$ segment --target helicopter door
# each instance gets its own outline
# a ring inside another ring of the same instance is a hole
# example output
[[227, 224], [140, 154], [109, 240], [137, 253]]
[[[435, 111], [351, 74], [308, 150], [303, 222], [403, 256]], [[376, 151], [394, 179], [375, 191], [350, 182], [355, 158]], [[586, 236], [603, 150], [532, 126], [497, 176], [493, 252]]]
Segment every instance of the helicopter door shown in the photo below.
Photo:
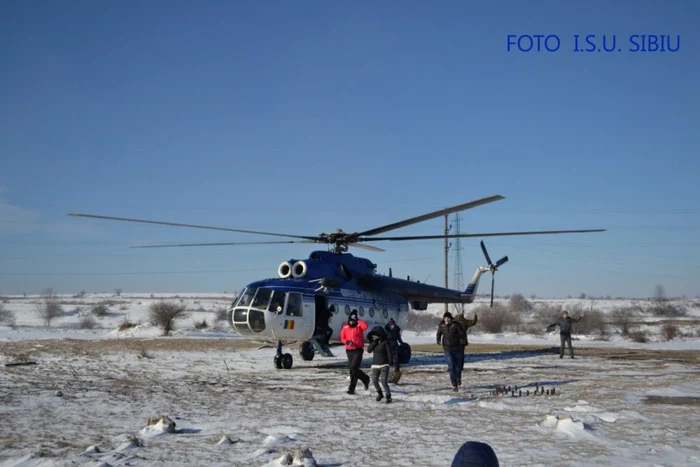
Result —
[[327, 298], [325, 295], [317, 295], [314, 297], [315, 309], [315, 325], [314, 338], [321, 338], [325, 333], [328, 321]]

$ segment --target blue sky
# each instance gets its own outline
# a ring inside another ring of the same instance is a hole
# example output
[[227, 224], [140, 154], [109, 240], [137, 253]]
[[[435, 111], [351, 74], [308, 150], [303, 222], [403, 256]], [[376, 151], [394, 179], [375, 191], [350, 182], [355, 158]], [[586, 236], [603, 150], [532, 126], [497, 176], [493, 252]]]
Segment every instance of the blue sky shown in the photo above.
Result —
[[[65, 213], [78, 212], [311, 235], [337, 228], [357, 232], [495, 193], [507, 199], [462, 213], [462, 231], [606, 228], [606, 233], [484, 239], [493, 258], [507, 254], [511, 261], [497, 273], [496, 292], [561, 297], [578, 294], [647, 297], [658, 283], [672, 296], [700, 295], [700, 193], [698, 151], [700, 139], [700, 42], [697, 31], [700, 9], [698, 2], [553, 2], [421, 2], [4, 2], [0, 11], [0, 293], [35, 293], [49, 286], [62, 293], [110, 291], [118, 286], [126, 292], [232, 292], [257, 279], [274, 276], [280, 261], [308, 256], [308, 245], [239, 246], [168, 249], [129, 249], [136, 243], [271, 240], [247, 235], [73, 218]], [[382, 271], [443, 284], [442, 240], [414, 242], [382, 242], [385, 253], [354, 252], [372, 259]], [[507, 34], [557, 34], [562, 44], [558, 52], [506, 52]], [[679, 52], [635, 53], [627, 51], [631, 34], [680, 34]], [[573, 52], [573, 34], [615, 35], [622, 53]], [[462, 240], [465, 281], [483, 260], [477, 239]], [[443, 227], [441, 218], [391, 233], [397, 235], [440, 234]]]

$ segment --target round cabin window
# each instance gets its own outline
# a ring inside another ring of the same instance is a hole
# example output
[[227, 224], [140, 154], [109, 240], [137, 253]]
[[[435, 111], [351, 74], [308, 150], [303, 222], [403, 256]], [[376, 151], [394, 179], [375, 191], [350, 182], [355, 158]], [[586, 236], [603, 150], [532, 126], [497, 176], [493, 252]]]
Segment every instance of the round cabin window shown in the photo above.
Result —
[[362, 317], [364, 316], [364, 309], [361, 305], [359, 309], [359, 316]]
[[345, 305], [345, 313], [348, 317], [350, 314], [350, 309], [349, 305]]
[[368, 312], [371, 319], [372, 317], [373, 319], [375, 312], [373, 307], [370, 307]]
[[388, 318], [388, 314], [387, 309], [383, 309], [382, 311], [382, 315], [384, 319], [387, 319]]

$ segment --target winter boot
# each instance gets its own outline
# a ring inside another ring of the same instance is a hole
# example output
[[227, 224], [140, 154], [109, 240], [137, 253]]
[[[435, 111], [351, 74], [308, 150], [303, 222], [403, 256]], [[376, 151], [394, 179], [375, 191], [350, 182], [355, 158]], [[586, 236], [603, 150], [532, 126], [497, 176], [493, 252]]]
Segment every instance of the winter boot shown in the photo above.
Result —
[[382, 400], [383, 396], [383, 392], [380, 390], [378, 393], [377, 398], [376, 396], [376, 401], [378, 401], [378, 402]]
[[390, 395], [389, 394], [386, 398], [386, 402], [387, 404], [392, 403], [392, 399]]

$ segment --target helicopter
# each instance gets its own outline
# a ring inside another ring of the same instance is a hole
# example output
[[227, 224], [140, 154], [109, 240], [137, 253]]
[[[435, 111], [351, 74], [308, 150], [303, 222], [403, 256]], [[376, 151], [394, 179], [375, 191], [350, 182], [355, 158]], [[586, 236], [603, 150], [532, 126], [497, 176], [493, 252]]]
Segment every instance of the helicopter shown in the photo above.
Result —
[[[481, 275], [491, 272], [491, 307], [493, 303], [495, 273], [509, 258], [505, 256], [493, 263], [482, 239], [480, 243], [487, 265], [479, 265], [464, 291], [432, 285], [413, 280], [394, 277], [389, 268], [389, 276], [377, 273], [377, 264], [368, 259], [348, 253], [349, 247], [378, 252], [386, 250], [364, 243], [383, 241], [400, 241], [481, 237], [601, 232], [606, 229], [504, 232], [403, 236], [375, 236], [397, 229], [505, 199], [502, 195], [492, 195], [472, 201], [360, 232], [346, 232], [340, 229], [316, 235], [295, 235], [219, 227], [76, 213], [69, 213], [70, 216], [262, 235], [289, 238], [294, 240], [136, 245], [131, 248], [152, 248], [305, 243], [327, 245], [327, 250], [314, 250], [304, 259], [289, 259], [278, 265], [276, 277], [258, 280], [246, 285], [227, 309], [228, 322], [232, 330], [244, 338], [277, 343], [277, 350], [272, 363], [278, 369], [290, 369], [293, 365], [293, 356], [283, 351], [283, 343], [300, 342], [299, 353], [303, 361], [312, 361], [316, 353], [332, 358], [331, 344], [340, 344], [340, 329], [352, 312], [368, 323], [368, 331], [377, 326], [384, 326], [391, 318], [401, 329], [407, 324], [409, 310], [426, 310], [430, 303], [467, 304], [475, 300]], [[410, 362], [411, 346], [405, 343], [399, 349], [399, 362], [403, 364]]]

